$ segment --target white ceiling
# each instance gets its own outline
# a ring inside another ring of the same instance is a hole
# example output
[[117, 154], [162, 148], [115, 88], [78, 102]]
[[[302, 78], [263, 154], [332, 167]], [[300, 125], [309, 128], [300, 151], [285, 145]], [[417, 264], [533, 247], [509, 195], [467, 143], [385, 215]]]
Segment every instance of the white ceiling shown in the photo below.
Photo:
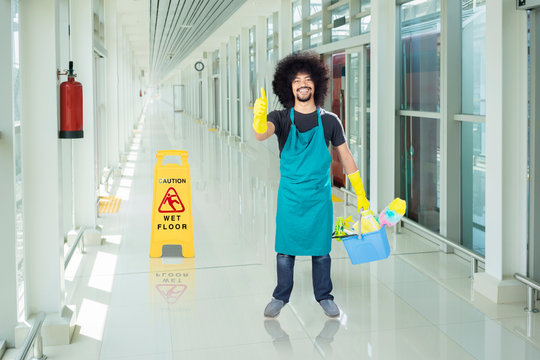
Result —
[[252, 26], [256, 20], [256, 15], [264, 16], [278, 10], [280, 1], [271, 0], [122, 0], [117, 0], [118, 18], [124, 29], [124, 33], [128, 40], [140, 67], [156, 81], [162, 80], [184, 61], [189, 60], [188, 56], [210, 46], [219, 46], [219, 42], [227, 41], [229, 36], [239, 32], [241, 26]]
[[117, 0], [118, 21], [122, 24], [126, 38], [127, 38], [134, 53], [138, 65], [147, 73], [149, 69], [149, 9], [150, 9], [148, 0]]
[[150, 0], [150, 27], [149, 31], [150, 59], [150, 75], [153, 80], [161, 79], [175, 68], [179, 63], [233, 14], [246, 0], [193, 0], [189, 1], [173, 0]]

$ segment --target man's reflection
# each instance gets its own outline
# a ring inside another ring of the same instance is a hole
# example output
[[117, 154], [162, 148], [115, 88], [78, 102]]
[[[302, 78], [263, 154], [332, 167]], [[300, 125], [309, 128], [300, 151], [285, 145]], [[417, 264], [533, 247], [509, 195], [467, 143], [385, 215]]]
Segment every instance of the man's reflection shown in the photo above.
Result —
[[[282, 329], [278, 320], [274, 319], [268, 319], [264, 320], [264, 328], [272, 338], [274, 346], [279, 353], [282, 354], [288, 355], [293, 353], [289, 335]], [[340, 323], [338, 319], [328, 319], [320, 332], [315, 338], [314, 345], [317, 349], [324, 356], [331, 354], [332, 350], [331, 343], [333, 342], [335, 334], [339, 331]]]

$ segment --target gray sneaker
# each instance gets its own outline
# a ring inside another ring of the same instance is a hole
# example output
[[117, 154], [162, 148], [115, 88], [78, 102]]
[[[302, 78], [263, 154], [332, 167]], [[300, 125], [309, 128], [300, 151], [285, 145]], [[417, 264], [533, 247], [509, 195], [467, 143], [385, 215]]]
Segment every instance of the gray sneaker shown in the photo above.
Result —
[[340, 315], [340, 311], [336, 304], [335, 304], [333, 300], [329, 299], [324, 299], [326, 300], [321, 300], [319, 303], [328, 317], [337, 317]]
[[281, 310], [285, 304], [284, 301], [273, 298], [268, 304], [265, 309], [264, 312], [264, 316], [270, 318], [274, 318], [278, 316]]

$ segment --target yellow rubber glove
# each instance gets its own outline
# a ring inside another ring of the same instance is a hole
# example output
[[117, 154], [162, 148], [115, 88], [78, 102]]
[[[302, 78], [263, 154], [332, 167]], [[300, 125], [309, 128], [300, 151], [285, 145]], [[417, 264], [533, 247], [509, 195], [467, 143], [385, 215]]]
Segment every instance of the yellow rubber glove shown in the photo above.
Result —
[[368, 210], [370, 206], [368, 199], [366, 197], [364, 187], [360, 176], [359, 171], [357, 171], [348, 175], [348, 177], [353, 187], [357, 197], [357, 208], [359, 212], [363, 207], [363, 210]]
[[256, 100], [254, 104], [254, 108], [253, 113], [254, 111], [253, 127], [254, 131], [260, 134], [264, 134], [267, 130], [267, 100], [264, 88], [261, 86], [261, 97]]

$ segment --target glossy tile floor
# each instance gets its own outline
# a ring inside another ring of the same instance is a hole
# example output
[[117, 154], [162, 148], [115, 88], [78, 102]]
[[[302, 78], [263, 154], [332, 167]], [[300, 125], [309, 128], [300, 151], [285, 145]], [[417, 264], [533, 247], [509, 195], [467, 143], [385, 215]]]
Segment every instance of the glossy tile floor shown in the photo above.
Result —
[[[273, 245], [279, 165], [275, 152], [267, 149], [278, 145], [274, 137], [256, 148], [240, 148], [238, 143], [181, 114], [173, 115], [169, 106], [157, 100], [149, 105], [145, 119], [138, 127], [116, 194], [123, 199], [119, 213], [101, 216], [100, 221], [105, 228], [103, 246], [89, 247], [84, 258], [77, 254], [66, 273], [69, 303], [77, 307], [77, 329], [71, 345], [44, 348], [50, 359], [254, 359], [498, 359], [540, 359], [540, 314], [528, 314], [523, 311], [524, 303], [497, 305], [472, 292], [468, 263], [453, 255], [441, 253], [433, 244], [403, 229], [398, 235], [389, 231], [392, 253], [386, 261], [352, 266], [342, 244], [334, 241], [331, 255], [335, 300], [342, 312], [338, 319], [328, 319], [312, 296], [310, 257], [298, 257], [295, 271], [295, 287], [290, 301], [276, 320], [265, 320], [262, 313], [275, 285], [275, 256]], [[156, 150], [188, 149], [191, 174], [196, 257], [180, 258], [175, 247], [167, 248], [165, 258], [149, 259], [153, 176]], [[354, 214], [355, 209], [336, 202], [334, 216]]]

